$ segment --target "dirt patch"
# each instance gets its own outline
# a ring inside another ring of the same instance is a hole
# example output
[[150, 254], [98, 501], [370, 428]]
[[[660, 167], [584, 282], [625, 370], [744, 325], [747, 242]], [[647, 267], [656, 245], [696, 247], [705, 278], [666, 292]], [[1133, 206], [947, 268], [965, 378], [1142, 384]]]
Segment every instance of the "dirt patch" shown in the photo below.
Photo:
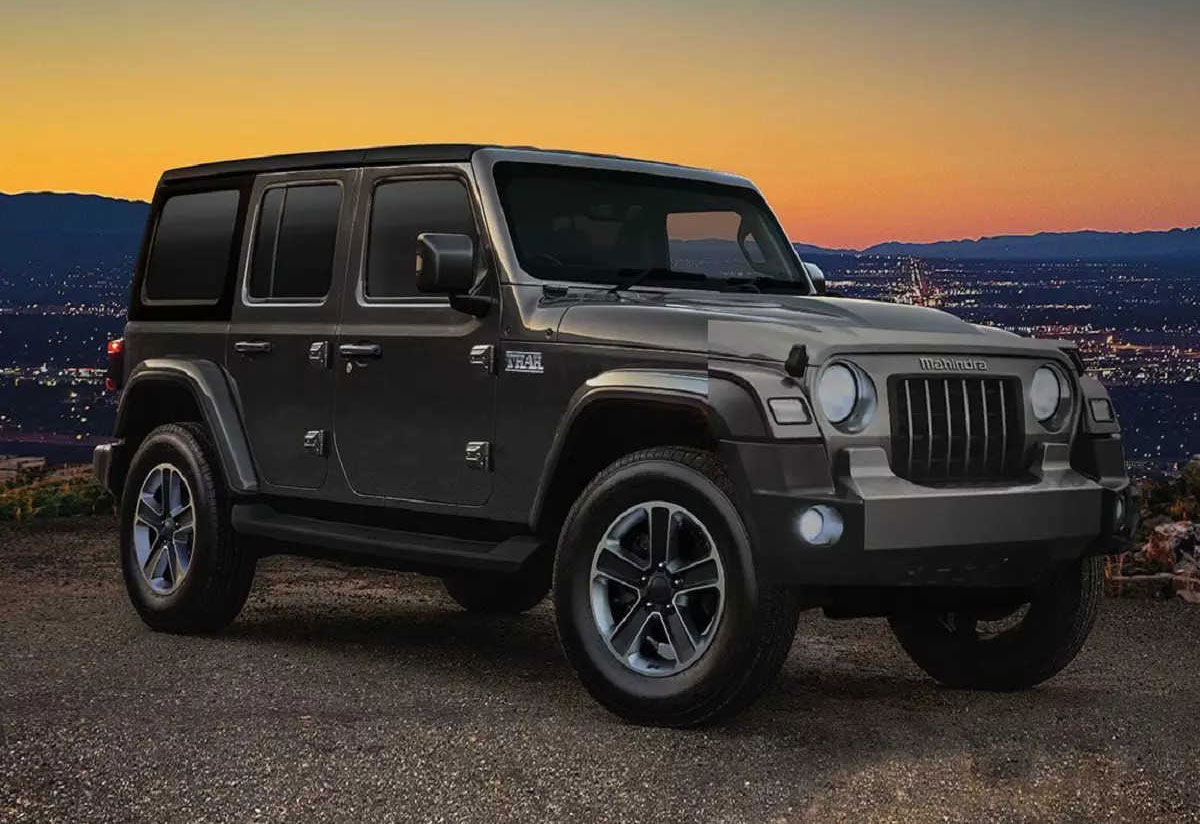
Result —
[[778, 687], [730, 725], [691, 733], [623, 725], [588, 699], [560, 655], [548, 604], [516, 619], [483, 619], [457, 610], [432, 579], [282, 558], [264, 560], [246, 611], [228, 631], [216, 636], [173, 637], [146, 631], [126, 602], [115, 559], [112, 519], [92, 518], [0, 528], [0, 821], [241, 821], [263, 819], [514, 821], [935, 821], [1200, 820], [1200, 757], [1192, 734], [1200, 693], [1200, 610], [1177, 601], [1111, 599], [1082, 655], [1063, 674], [1029, 693], [991, 694], [942, 690], [907, 661], [881, 621], [831, 622], [806, 614]]

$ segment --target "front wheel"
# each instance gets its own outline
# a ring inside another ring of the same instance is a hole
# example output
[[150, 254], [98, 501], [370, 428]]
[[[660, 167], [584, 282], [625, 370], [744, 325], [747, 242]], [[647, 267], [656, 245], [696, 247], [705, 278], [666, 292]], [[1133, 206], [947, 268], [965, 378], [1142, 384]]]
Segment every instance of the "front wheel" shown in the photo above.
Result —
[[913, 661], [935, 679], [949, 687], [1007, 691], [1029, 688], [1052, 677], [1072, 661], [1082, 647], [1096, 619], [1103, 587], [1103, 558], [1089, 557], [1062, 565], [1046, 583], [1033, 591], [1028, 601], [1005, 609], [964, 609], [953, 611], [910, 611], [890, 618], [893, 633]]
[[683, 447], [662, 447], [634, 453], [609, 466], [583, 491], [562, 528], [555, 568], [554, 589], [557, 622], [563, 649], [587, 689], [604, 706], [631, 722], [663, 726], [694, 726], [728, 717], [758, 696], [776, 676], [795, 638], [798, 604], [791, 592], [768, 585], [757, 577], [747, 533], [733, 500], [732, 487], [716, 455]]

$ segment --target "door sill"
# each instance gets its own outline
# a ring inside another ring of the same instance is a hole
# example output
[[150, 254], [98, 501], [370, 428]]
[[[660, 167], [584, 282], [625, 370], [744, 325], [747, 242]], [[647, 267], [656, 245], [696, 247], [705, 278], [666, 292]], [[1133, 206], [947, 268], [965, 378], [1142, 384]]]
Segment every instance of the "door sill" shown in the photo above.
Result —
[[288, 545], [284, 552], [330, 558], [342, 561], [435, 574], [451, 571], [504, 575], [517, 573], [542, 545], [533, 535], [520, 535], [508, 538], [499, 543], [404, 531], [346, 522], [339, 522], [282, 513], [265, 504], [236, 504], [232, 508], [232, 525], [237, 534], [267, 539]]

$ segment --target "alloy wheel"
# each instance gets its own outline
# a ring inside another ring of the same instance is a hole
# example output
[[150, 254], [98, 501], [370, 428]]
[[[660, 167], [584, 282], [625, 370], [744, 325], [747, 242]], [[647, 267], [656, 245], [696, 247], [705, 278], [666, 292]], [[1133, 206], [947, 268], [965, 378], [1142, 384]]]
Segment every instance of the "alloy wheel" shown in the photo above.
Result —
[[700, 660], [717, 631], [725, 600], [725, 572], [715, 542], [703, 523], [686, 508], [664, 501], [650, 501], [629, 508], [610, 523], [595, 551], [590, 578], [591, 609], [595, 625], [610, 652], [625, 666], [641, 674], [656, 677], [676, 674]]
[[144, 580], [155, 594], [165, 596], [174, 593], [185, 579], [191, 567], [195, 542], [195, 515], [191, 488], [183, 474], [173, 464], [161, 463], [148, 472], [139, 492], [134, 518], [133, 545], [134, 560]]

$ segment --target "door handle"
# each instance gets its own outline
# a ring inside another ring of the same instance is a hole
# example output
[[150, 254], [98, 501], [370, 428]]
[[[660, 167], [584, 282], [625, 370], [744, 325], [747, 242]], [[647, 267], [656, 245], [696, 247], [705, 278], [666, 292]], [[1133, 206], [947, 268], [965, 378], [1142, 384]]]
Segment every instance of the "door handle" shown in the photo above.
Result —
[[359, 343], [355, 344], [340, 344], [338, 348], [339, 354], [348, 359], [367, 358], [381, 358], [383, 349], [381, 345], [376, 343]]
[[269, 341], [263, 341], [238, 341], [234, 343], [233, 347], [236, 352], [245, 355], [264, 354], [269, 353], [272, 349], [272, 343]]

